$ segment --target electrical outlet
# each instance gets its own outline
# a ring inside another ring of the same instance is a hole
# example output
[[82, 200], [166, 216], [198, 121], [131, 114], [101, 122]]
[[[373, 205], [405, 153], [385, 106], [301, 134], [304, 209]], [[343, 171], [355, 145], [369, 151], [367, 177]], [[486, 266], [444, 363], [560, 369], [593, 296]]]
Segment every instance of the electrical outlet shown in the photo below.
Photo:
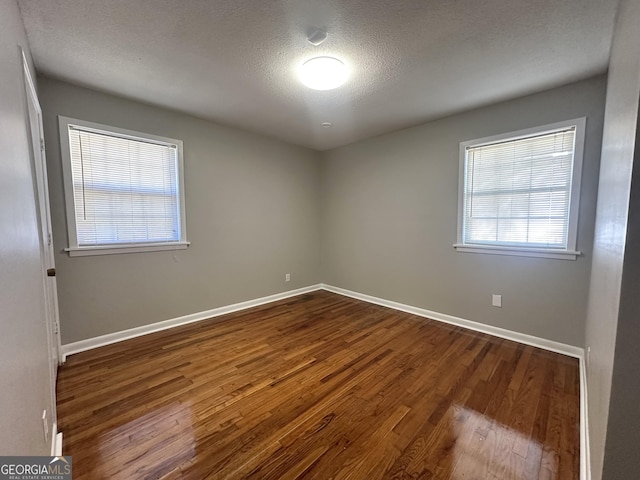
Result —
[[492, 306], [501, 308], [502, 306], [502, 295], [494, 294], [492, 296]]
[[49, 443], [49, 428], [47, 414], [46, 408], [42, 414], [42, 420], [44, 437], [45, 443]]
[[288, 282], [291, 280], [291, 275], [290, 273], [286, 273], [285, 276], [285, 281]]

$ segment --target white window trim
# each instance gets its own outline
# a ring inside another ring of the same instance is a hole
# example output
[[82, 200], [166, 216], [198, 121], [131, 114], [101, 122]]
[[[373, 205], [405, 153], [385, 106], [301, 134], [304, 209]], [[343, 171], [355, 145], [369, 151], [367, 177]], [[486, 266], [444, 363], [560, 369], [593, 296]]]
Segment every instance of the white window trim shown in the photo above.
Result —
[[[460, 143], [459, 154], [458, 213], [457, 234], [457, 241], [453, 246], [458, 252], [547, 258], [556, 259], [575, 260], [582, 253], [576, 250], [583, 159], [586, 123], [586, 116], [574, 119], [545, 125], [463, 142]], [[463, 243], [464, 199], [464, 179], [467, 147], [475, 147], [507, 140], [515, 140], [573, 126], [576, 127], [575, 139], [574, 162], [572, 175], [571, 194], [569, 209], [569, 229], [566, 249], [542, 248], [537, 248], [522, 246], [485, 245]]]
[[[58, 116], [63, 173], [64, 191], [67, 221], [68, 239], [68, 247], [64, 249], [71, 257], [80, 256], [131, 253], [186, 249], [190, 244], [186, 238], [186, 216], [184, 186], [183, 141], [179, 140], [110, 126], [62, 116]], [[134, 139], [143, 139], [163, 143], [170, 143], [176, 145], [178, 152], [178, 180], [180, 215], [180, 239], [176, 242], [138, 243], [130, 243], [88, 246], [79, 246], [77, 236], [75, 214], [68, 126], [76, 125], [101, 131], [111, 132]]]

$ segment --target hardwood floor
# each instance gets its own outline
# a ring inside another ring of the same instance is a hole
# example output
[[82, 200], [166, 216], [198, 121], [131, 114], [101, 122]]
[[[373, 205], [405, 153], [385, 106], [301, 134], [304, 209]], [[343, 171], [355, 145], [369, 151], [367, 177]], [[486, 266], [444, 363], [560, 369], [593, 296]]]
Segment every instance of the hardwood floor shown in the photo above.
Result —
[[579, 409], [578, 362], [574, 359], [322, 291], [146, 336], [72, 356], [60, 370], [58, 384], [59, 429], [64, 433], [64, 454], [73, 456], [74, 479], [376, 479], [380, 478], [471, 479], [579, 479]]

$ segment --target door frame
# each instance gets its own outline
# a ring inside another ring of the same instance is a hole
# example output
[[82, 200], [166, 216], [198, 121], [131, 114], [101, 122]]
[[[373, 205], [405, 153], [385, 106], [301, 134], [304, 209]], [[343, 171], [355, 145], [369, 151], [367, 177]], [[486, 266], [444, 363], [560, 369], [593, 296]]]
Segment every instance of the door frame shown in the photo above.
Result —
[[[49, 269], [55, 270], [55, 253], [53, 243], [45, 148], [42, 117], [42, 111], [35, 86], [24, 50], [21, 49], [23, 68], [28, 129], [35, 180], [37, 211], [41, 248], [41, 258], [43, 270], [43, 280], [45, 292], [46, 312], [46, 321], [48, 340], [51, 377], [52, 385], [54, 390], [53, 395], [55, 400], [55, 387], [58, 367], [62, 362], [56, 277], [46, 275]], [[38, 132], [34, 132], [33, 124], [37, 125]]]

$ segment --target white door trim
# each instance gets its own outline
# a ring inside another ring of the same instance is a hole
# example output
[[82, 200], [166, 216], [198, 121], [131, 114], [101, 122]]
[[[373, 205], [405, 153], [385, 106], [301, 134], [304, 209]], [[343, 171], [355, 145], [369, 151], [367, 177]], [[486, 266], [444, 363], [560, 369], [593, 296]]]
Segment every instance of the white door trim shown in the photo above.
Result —
[[[55, 277], [46, 277], [46, 270], [55, 267], [49, 198], [42, 118], [42, 112], [35, 87], [24, 51], [22, 51], [23, 68], [25, 89], [28, 125], [32, 149], [32, 158], [35, 170], [38, 212], [38, 220], [40, 228], [42, 251], [43, 277], [46, 299], [47, 328], [49, 340], [50, 356], [56, 357], [51, 365], [52, 375], [52, 383], [55, 389], [55, 383], [58, 366], [61, 362], [61, 347], [58, 308], [57, 287]], [[38, 132], [34, 132], [33, 124], [37, 125]]]

